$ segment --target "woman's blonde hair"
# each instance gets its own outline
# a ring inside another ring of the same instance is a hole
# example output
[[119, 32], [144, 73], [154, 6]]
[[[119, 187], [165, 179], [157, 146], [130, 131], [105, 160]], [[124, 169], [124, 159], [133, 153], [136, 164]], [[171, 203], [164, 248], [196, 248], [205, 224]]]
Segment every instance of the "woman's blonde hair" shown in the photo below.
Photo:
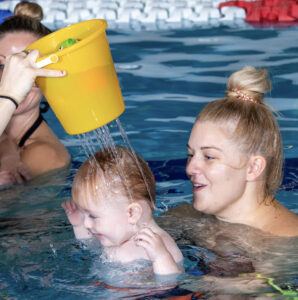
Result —
[[279, 127], [275, 118], [268, 105], [265, 104], [264, 99], [265, 94], [271, 89], [271, 84], [266, 70], [257, 70], [253, 67], [247, 66], [231, 75], [228, 81], [226, 94], [225, 98], [213, 101], [206, 105], [197, 117], [197, 121], [210, 121], [215, 122], [221, 125], [228, 124], [234, 126], [234, 130], [231, 134], [232, 139], [239, 147], [242, 152], [248, 155], [259, 154], [263, 156], [266, 160], [266, 166], [264, 174], [264, 199], [273, 198], [281, 183], [283, 162], [282, 143]]
[[83, 163], [75, 176], [72, 187], [73, 200], [76, 201], [76, 195], [81, 192], [87, 195], [91, 193], [92, 198], [95, 199], [103, 195], [101, 191], [108, 189], [110, 193], [121, 190], [130, 201], [134, 201], [143, 200], [147, 201], [152, 210], [154, 209], [155, 195], [155, 181], [154, 176], [148, 164], [137, 154], [122, 146], [116, 146], [114, 150], [108, 149], [101, 149]]

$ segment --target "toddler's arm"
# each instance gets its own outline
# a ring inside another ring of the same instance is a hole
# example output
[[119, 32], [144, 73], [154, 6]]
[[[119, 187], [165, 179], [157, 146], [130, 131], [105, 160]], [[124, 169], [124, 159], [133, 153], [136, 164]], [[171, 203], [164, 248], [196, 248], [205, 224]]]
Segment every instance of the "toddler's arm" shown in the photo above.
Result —
[[92, 237], [92, 235], [84, 225], [84, 215], [78, 208], [74, 202], [70, 199], [65, 202], [62, 203], [62, 206], [65, 211], [66, 214], [70, 223], [72, 224], [74, 233], [76, 238], [81, 239], [88, 239]]
[[172, 255], [167, 248], [160, 235], [156, 234], [149, 228], [144, 228], [139, 231], [136, 237], [136, 242], [137, 246], [140, 246], [144, 248], [153, 265], [153, 270], [155, 274], [162, 275], [168, 275], [173, 274], [182, 273], [181, 269], [175, 261]]

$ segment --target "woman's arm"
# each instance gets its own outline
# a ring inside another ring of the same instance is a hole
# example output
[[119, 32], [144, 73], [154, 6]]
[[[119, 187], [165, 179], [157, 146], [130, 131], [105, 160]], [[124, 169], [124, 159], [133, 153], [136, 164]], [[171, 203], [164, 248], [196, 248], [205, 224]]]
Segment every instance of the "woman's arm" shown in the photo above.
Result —
[[60, 77], [66, 75], [65, 71], [52, 70], [46, 69], [37, 69], [35, 62], [39, 55], [39, 50], [33, 50], [28, 54], [23, 52], [7, 56], [6, 62], [0, 84], [0, 135], [1, 135], [9, 122], [17, 106], [26, 96], [30, 90], [34, 82], [36, 77], [40, 76], [55, 77]]
[[[0, 97], [0, 116], [1, 114], [0, 123], [0, 136], [1, 136], [6, 127], [10, 120], [16, 108], [14, 104], [10, 101], [6, 99], [4, 99]], [[0, 87], [0, 91], [1, 95], [3, 93]]]

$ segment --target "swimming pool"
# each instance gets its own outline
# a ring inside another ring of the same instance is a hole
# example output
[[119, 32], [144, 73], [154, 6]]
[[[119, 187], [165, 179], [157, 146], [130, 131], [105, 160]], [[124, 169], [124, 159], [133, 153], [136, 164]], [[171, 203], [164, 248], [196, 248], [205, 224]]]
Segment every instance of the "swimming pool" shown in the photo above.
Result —
[[[246, 65], [267, 68], [271, 75], [273, 89], [266, 101], [281, 114], [278, 118], [284, 143], [285, 165], [283, 185], [277, 197], [286, 206], [298, 214], [298, 141], [297, 137], [298, 125], [298, 55], [297, 28], [271, 28], [257, 29], [247, 26], [240, 28], [225, 27], [136, 32], [109, 30], [107, 34], [126, 106], [126, 110], [120, 118], [122, 124], [134, 149], [148, 161], [154, 172], [157, 182], [157, 215], [176, 238], [186, 257], [186, 276], [181, 279], [181, 287], [200, 290], [213, 295], [231, 294], [238, 295], [260, 295], [275, 291], [268, 286], [260, 290], [257, 282], [251, 284], [250, 289], [238, 289], [232, 278], [229, 289], [217, 291], [211, 282], [201, 282], [200, 275], [208, 272], [207, 263], [215, 258], [217, 254], [207, 250], [203, 243], [200, 247], [190, 242], [176, 229], [171, 228], [172, 218], [167, 224], [167, 217], [162, 215], [167, 209], [192, 200], [192, 188], [185, 175], [186, 145], [191, 127], [197, 114], [207, 102], [224, 96], [226, 80], [232, 72]], [[113, 290], [95, 282], [105, 280], [103, 274], [109, 271], [94, 258], [99, 254], [91, 252], [74, 240], [72, 230], [60, 205], [69, 197], [73, 175], [86, 156], [77, 137], [67, 135], [50, 110], [46, 115], [49, 124], [68, 148], [72, 156], [71, 170], [43, 176], [14, 189], [0, 192], [1, 247], [0, 260], [0, 299], [116, 299], [137, 294], [147, 295], [149, 299], [158, 299], [157, 296], [149, 296], [148, 290]], [[260, 268], [263, 273], [276, 278], [277, 283], [297, 284], [297, 238], [281, 242], [288, 249], [285, 256], [277, 238], [273, 243], [276, 255], [275, 260], [268, 259], [272, 252], [261, 253], [256, 246], [250, 253], [257, 261], [267, 261]], [[119, 282], [119, 278], [114, 277], [118, 270], [110, 275], [110, 284]], [[278, 271], [269, 271], [272, 263], [279, 266]], [[250, 236], [246, 228], [236, 234]], [[208, 238], [211, 231], [205, 231], [201, 238]], [[108, 127], [117, 131], [116, 125], [113, 121]], [[270, 243], [263, 236], [259, 244]], [[285, 261], [278, 260], [281, 255]], [[180, 223], [184, 228], [187, 223]]]

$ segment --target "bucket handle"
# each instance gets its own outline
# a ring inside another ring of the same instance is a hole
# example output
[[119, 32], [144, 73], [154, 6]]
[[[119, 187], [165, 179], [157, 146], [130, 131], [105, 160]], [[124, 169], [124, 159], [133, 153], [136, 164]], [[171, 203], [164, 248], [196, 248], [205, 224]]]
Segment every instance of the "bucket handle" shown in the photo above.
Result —
[[53, 54], [49, 55], [48, 57], [37, 62], [36, 63], [36, 67], [38, 68], [42, 68], [48, 65], [53, 63], [57, 63], [59, 59], [58, 56], [59, 55]]

